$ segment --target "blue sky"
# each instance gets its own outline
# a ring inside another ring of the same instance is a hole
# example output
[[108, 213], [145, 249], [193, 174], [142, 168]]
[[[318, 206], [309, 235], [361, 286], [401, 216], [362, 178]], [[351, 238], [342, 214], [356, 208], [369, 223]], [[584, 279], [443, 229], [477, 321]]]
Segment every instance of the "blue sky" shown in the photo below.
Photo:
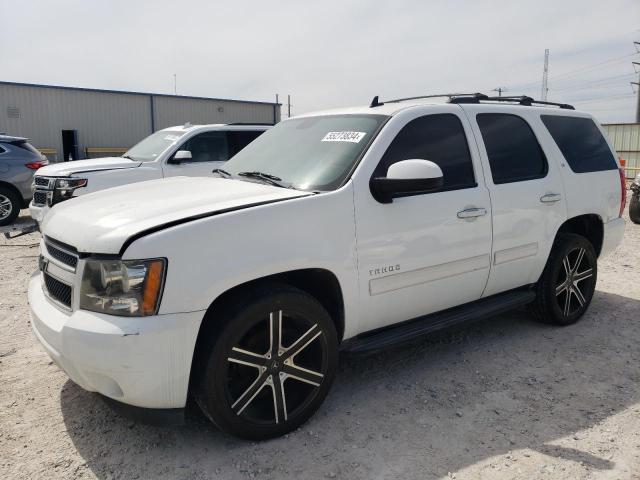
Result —
[[638, 81], [630, 62], [640, 60], [632, 41], [640, 41], [640, 0], [576, 1], [396, 1], [390, 2], [325, 0], [321, 2], [236, 0], [232, 1], [69, 1], [0, 0], [4, 19], [0, 33], [0, 80], [173, 93], [173, 73], [177, 73], [178, 94], [270, 100], [279, 92], [281, 100], [292, 94], [293, 113], [369, 102], [373, 94], [386, 98], [456, 91], [489, 91], [497, 87], [506, 87], [509, 94], [527, 94], [540, 98], [544, 50], [550, 49], [549, 98], [592, 112], [603, 122], [634, 120], [635, 101], [629, 81]]

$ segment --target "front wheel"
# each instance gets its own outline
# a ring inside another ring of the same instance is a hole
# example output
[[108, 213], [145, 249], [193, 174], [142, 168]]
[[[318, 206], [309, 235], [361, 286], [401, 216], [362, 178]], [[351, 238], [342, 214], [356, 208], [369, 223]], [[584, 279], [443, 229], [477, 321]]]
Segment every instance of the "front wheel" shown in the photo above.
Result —
[[0, 186], [0, 226], [4, 226], [12, 224], [18, 216], [21, 208], [21, 199], [11, 190]]
[[537, 293], [536, 298], [532, 304], [532, 312], [537, 319], [544, 322], [562, 325], [569, 325], [579, 320], [588, 308], [594, 294], [597, 277], [597, 256], [593, 245], [584, 237], [574, 234], [560, 234], [555, 242], [542, 275], [536, 287]]
[[206, 415], [222, 430], [245, 439], [258, 440], [279, 436], [294, 430], [314, 413], [327, 395], [336, 371], [338, 354], [336, 329], [328, 313], [316, 299], [304, 292], [284, 284], [254, 291], [223, 308], [216, 316], [216, 321], [221, 321], [220, 330], [209, 349], [203, 355], [209, 357], [202, 363], [203, 371], [194, 389], [196, 400]]
[[630, 219], [633, 223], [640, 224], [640, 193], [634, 193], [631, 198], [629, 205], [629, 215]]

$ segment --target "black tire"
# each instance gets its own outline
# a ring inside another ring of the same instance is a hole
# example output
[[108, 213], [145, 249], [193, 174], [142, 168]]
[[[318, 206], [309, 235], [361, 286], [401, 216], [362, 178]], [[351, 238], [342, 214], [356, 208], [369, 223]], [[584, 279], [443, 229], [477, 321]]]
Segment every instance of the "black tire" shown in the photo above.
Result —
[[570, 325], [579, 320], [588, 308], [593, 296], [597, 279], [597, 256], [594, 248], [590, 241], [578, 234], [558, 234], [543, 273], [536, 286], [536, 298], [531, 305], [532, 312], [538, 321], [559, 325]]
[[335, 327], [328, 313], [315, 298], [300, 290], [286, 285], [273, 285], [256, 289], [229, 302], [215, 314], [219, 329], [210, 343], [198, 352], [201, 368], [193, 389], [196, 400], [205, 414], [223, 431], [245, 439], [259, 440], [280, 436], [294, 430], [312, 416], [324, 400], [333, 382], [338, 361], [338, 341]]
[[23, 202], [21, 198], [11, 189], [4, 187], [0, 187], [0, 226], [12, 225], [13, 223], [18, 216]]
[[634, 193], [631, 197], [629, 205], [629, 216], [631, 221], [636, 224], [640, 224], [640, 196], [638, 193]]

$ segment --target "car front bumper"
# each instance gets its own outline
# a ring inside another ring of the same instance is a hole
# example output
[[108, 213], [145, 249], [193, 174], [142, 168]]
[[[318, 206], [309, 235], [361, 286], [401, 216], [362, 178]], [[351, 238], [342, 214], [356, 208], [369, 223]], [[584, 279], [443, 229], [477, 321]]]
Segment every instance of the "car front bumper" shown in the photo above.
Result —
[[29, 205], [29, 210], [31, 218], [40, 224], [51, 207], [48, 206], [37, 206], [33, 204], [32, 200]]
[[196, 339], [204, 311], [143, 317], [119, 317], [80, 310], [73, 312], [65, 312], [51, 303], [46, 296], [42, 287], [41, 272], [36, 272], [29, 282], [28, 294], [33, 328], [35, 335], [55, 363], [77, 384], [85, 390], [97, 392], [118, 402], [138, 407], [161, 409], [183, 408], [186, 403], [190, 371]]

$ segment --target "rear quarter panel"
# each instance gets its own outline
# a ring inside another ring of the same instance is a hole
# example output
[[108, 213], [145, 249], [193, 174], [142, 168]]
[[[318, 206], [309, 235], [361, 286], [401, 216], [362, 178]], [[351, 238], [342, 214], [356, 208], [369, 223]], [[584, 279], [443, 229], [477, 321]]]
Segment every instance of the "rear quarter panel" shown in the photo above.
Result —
[[[610, 170], [581, 173], [574, 173], [548, 130], [543, 125], [541, 132], [559, 167], [565, 194], [565, 200], [568, 218], [574, 217], [585, 214], [597, 214], [605, 224], [619, 216], [621, 193], [619, 170]], [[606, 140], [619, 168], [619, 161], [616, 153], [598, 122], [589, 115], [581, 112], [568, 112], [564, 110], [554, 111], [544, 111], [544, 115], [576, 116], [593, 120]]]

